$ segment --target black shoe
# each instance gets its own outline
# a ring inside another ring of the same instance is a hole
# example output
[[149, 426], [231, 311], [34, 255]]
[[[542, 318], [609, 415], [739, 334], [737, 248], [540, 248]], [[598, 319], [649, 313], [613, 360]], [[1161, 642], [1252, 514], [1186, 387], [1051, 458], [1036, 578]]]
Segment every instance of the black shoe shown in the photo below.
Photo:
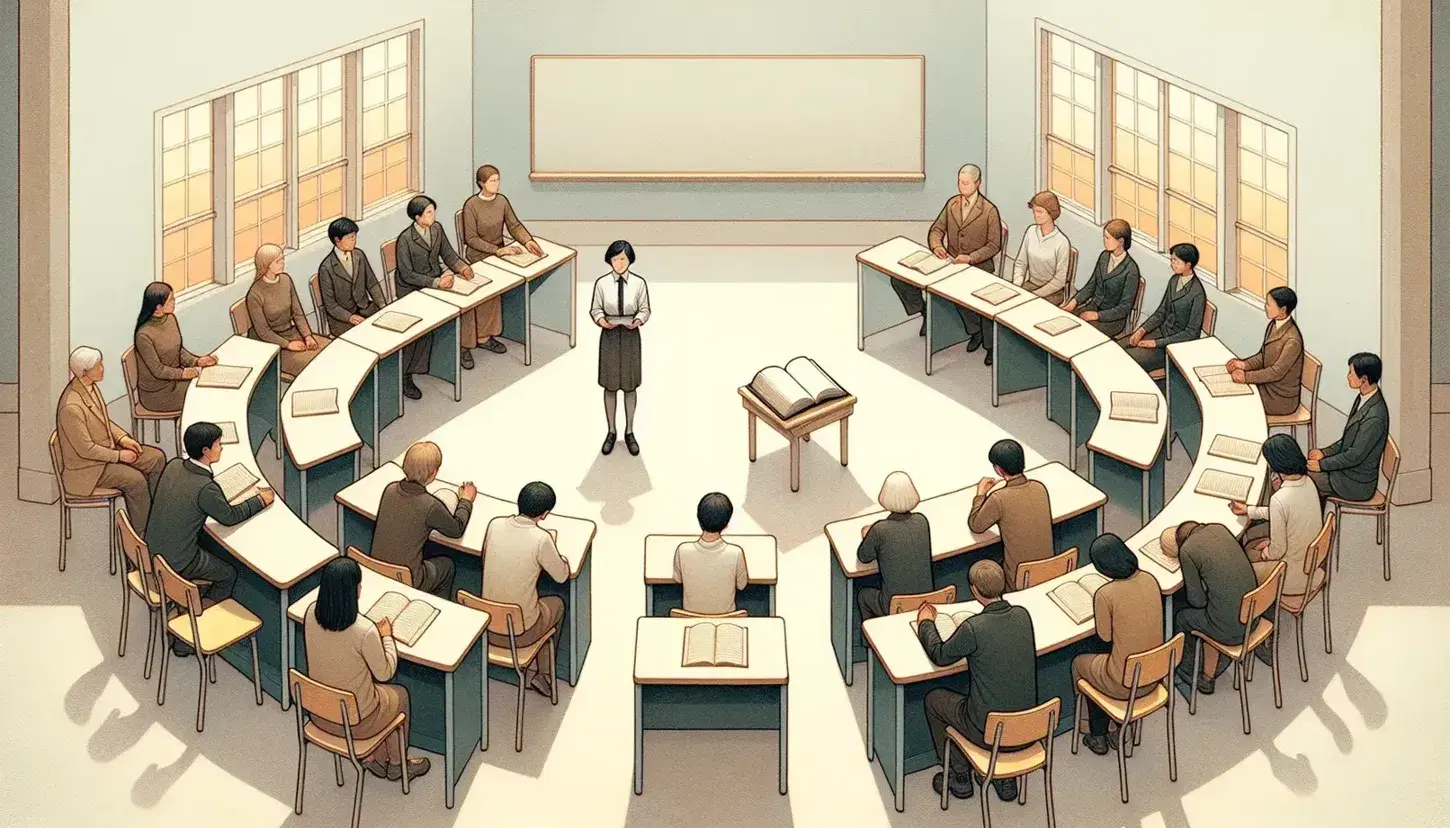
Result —
[[640, 452], [640, 447], [635, 437], [632, 432], [626, 432], [625, 437], [626, 446], [629, 452], [633, 456], [637, 456]]
[[918, 334], [919, 337], [924, 337], [926, 334], [926, 328], [924, 318], [919, 329]]
[[[972, 798], [974, 791], [974, 786], [970, 778], [966, 776], [959, 776], [954, 774], [949, 789], [952, 796], [958, 799], [967, 799]], [[933, 790], [939, 797], [942, 791], [943, 781], [943, 772], [936, 772], [932, 782]]]
[[1112, 742], [1106, 735], [1084, 734], [1082, 738], [1082, 742], [1093, 754], [1101, 756], [1105, 755], [1109, 752]]
[[474, 368], [474, 361], [470, 349], [460, 349], [460, 365], [463, 370], [470, 370]]
[[178, 641], [173, 641], [170, 648], [173, 656], [177, 658], [187, 658], [193, 655], [193, 651], [190, 646], [183, 644]]
[[611, 454], [614, 448], [616, 440], [616, 434], [613, 432], [608, 432], [602, 446], [601, 450], [603, 455], [607, 455]]
[[418, 400], [422, 398], [421, 390], [417, 386], [410, 375], [404, 377], [402, 384], [402, 389], [403, 395], [409, 399]]
[[987, 349], [984, 362], [985, 365], [990, 366], [993, 364], [993, 351]]
[[507, 351], [505, 344], [496, 338], [490, 337], [480, 346], [490, 352], [496, 354], [505, 354]]
[[1273, 645], [1273, 639], [1269, 638], [1260, 645], [1255, 651], [1255, 657], [1261, 662], [1268, 666], [1272, 667], [1273, 661], [1272, 651]]
[[1018, 783], [1016, 779], [997, 780], [993, 784], [1000, 799], [1005, 802], [1011, 802], [1017, 799], [1018, 795]]
[[[1179, 682], [1192, 686], [1193, 681], [1192, 668], [1186, 665], [1180, 665], [1175, 672], [1175, 676]], [[1209, 695], [1213, 694], [1216, 680], [1197, 676], [1197, 689], [1200, 694], [1205, 695]]]
[[965, 349], [967, 353], [971, 353], [981, 348], [984, 343], [983, 336], [979, 333], [970, 335], [967, 341]]

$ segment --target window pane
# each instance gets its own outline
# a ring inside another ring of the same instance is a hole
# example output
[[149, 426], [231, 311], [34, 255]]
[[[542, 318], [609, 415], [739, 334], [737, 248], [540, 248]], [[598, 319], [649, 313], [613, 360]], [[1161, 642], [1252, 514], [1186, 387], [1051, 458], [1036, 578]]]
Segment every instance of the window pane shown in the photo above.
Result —
[[261, 122], [261, 145], [265, 147], [271, 146], [281, 143], [283, 139], [283, 118], [281, 113], [273, 113], [262, 117]]
[[320, 64], [320, 84], [322, 89], [335, 89], [342, 85], [341, 71], [342, 67], [342, 58], [335, 58]]
[[1242, 147], [1257, 153], [1262, 152], [1262, 127], [1259, 122], [1247, 116], [1239, 115], [1240, 131], [1239, 140]]
[[1139, 72], [1137, 75], [1138, 96], [1139, 100], [1146, 102], [1153, 102], [1155, 105], [1158, 100], [1158, 80], [1152, 76], [1145, 73]]
[[324, 95], [321, 100], [320, 122], [327, 123], [341, 119], [342, 101], [342, 94], [339, 90]]
[[297, 107], [297, 121], [296, 128], [299, 133], [305, 132], [315, 129], [319, 122], [319, 101], [314, 99], [300, 102]]
[[1192, 194], [1195, 199], [1211, 207], [1217, 206], [1217, 182], [1214, 170], [1202, 165], [1195, 165], [1195, 180]]
[[284, 148], [280, 146], [265, 149], [261, 155], [261, 182], [263, 186], [270, 186], [286, 179], [286, 170], [284, 154]]
[[1245, 185], [1241, 185], [1239, 196], [1239, 221], [1254, 227], [1262, 228], [1264, 219], [1263, 212], [1263, 195], [1257, 190]]
[[1288, 137], [1286, 133], [1266, 124], [1264, 128], [1265, 140], [1265, 152], [1269, 158], [1284, 163], [1288, 163]]
[[191, 173], [207, 171], [211, 168], [211, 144], [209, 138], [204, 138], [191, 142], [188, 146], [188, 168]]
[[172, 148], [177, 146], [185, 140], [185, 112], [178, 112], [164, 117], [162, 124], [162, 134], [163, 148]]
[[183, 181], [163, 186], [162, 199], [163, 225], [169, 225], [181, 220], [186, 214], [186, 186]]
[[388, 129], [388, 135], [391, 139], [408, 133], [408, 115], [407, 100], [391, 102], [387, 107]]
[[197, 215], [210, 212], [212, 208], [211, 187], [211, 176], [208, 172], [191, 177], [188, 181], [187, 210], [187, 215]]
[[1194, 122], [1197, 127], [1212, 132], [1216, 132], [1217, 120], [1217, 106], [1210, 101], [1199, 96], [1194, 96], [1194, 102]]
[[406, 64], [408, 57], [408, 34], [403, 34], [393, 38], [387, 43], [388, 61], [389, 68], [395, 68]]
[[209, 102], [191, 108], [188, 112], [188, 139], [195, 139], [210, 136], [211, 132], [211, 106]]
[[242, 195], [255, 191], [259, 185], [259, 157], [255, 154], [236, 159], [234, 166], [234, 186], [237, 194]]
[[255, 152], [258, 147], [259, 126], [255, 120], [237, 124], [234, 133], [235, 144], [234, 149], [234, 156], [239, 157]]
[[1169, 146], [1172, 150], [1185, 153], [1190, 150], [1192, 142], [1192, 129], [1177, 119], [1169, 122]]
[[308, 170], [318, 165], [318, 132], [309, 132], [299, 136], [297, 142], [297, 148], [298, 166], [300, 170]]
[[362, 85], [362, 94], [363, 106], [368, 109], [383, 104], [386, 98], [385, 76], [378, 76], [364, 81]]
[[1265, 206], [1265, 230], [1270, 234], [1282, 240], [1288, 240], [1288, 206], [1286, 201], [1271, 197], [1266, 199]]
[[362, 128], [363, 145], [372, 148], [386, 140], [385, 108], [379, 108], [364, 112]]
[[255, 118], [257, 114], [258, 92], [257, 87], [249, 87], [235, 93], [233, 100], [234, 110], [234, 119], [238, 122]]
[[1134, 115], [1136, 105], [1127, 97], [1118, 94], [1115, 98], [1114, 113], [1114, 124], [1131, 130], [1135, 125]]
[[1176, 153], [1170, 153], [1168, 159], [1168, 185], [1173, 188], [1187, 191], [1191, 191], [1191, 164], [1182, 156]]
[[1051, 120], [1049, 131], [1055, 135], [1070, 140], [1072, 136], [1072, 107], [1066, 100], [1054, 97], [1051, 103]]
[[319, 81], [319, 71], [317, 66], [301, 68], [297, 74], [297, 94], [300, 100], [310, 98], [317, 94]]
[[1096, 55], [1089, 49], [1080, 45], [1074, 44], [1074, 68], [1075, 72], [1088, 75], [1091, 77], [1096, 77]]
[[386, 69], [386, 44], [379, 43], [366, 47], [363, 51], [363, 72], [365, 76], [372, 76]]
[[260, 109], [264, 112], [273, 112], [282, 108], [282, 78], [275, 78], [261, 84], [260, 93]]
[[1073, 91], [1074, 102], [1082, 107], [1093, 108], [1095, 104], [1095, 80], [1090, 76], [1078, 75], [1074, 78]]
[[1264, 186], [1269, 193], [1282, 199], [1288, 199], [1288, 171], [1287, 166], [1269, 160], [1265, 166]]
[[1135, 85], [1134, 81], [1136, 73], [1134, 69], [1115, 62], [1113, 66], [1113, 73], [1115, 81], [1114, 88], [1119, 95], [1133, 96]]
[[1118, 128], [1115, 132], [1113, 163], [1118, 166], [1130, 171], [1135, 170], [1135, 137], [1125, 129]]
[[1051, 59], [1065, 62], [1070, 60], [1072, 46], [1069, 41], [1054, 33], [1050, 35], [1049, 49], [1050, 48]]
[[1262, 164], [1261, 158], [1256, 154], [1243, 148], [1240, 152], [1240, 176], [1242, 181], [1257, 187], [1263, 187]]
[[1185, 119], [1191, 118], [1191, 99], [1189, 93], [1173, 85], [1168, 86], [1169, 94], [1170, 112], [1174, 117]]
[[395, 100], [406, 96], [407, 92], [407, 72], [406, 68], [400, 68], [390, 72], [387, 77], [387, 96], [389, 100]]
[[1079, 108], [1075, 108], [1074, 142], [1086, 150], [1091, 151], [1095, 148], [1094, 123], [1093, 112]]
[[319, 163], [328, 163], [342, 157], [342, 123], [335, 123], [325, 127], [320, 131], [319, 148]]
[[1155, 144], [1140, 139], [1137, 146], [1138, 154], [1136, 170], [1138, 175], [1156, 184], [1158, 180], [1158, 148]]
[[1067, 97], [1071, 92], [1072, 76], [1070, 70], [1054, 63], [1051, 67], [1050, 80], [1050, 92], [1055, 95]]
[[163, 181], [167, 183], [174, 182], [186, 176], [186, 163], [185, 150], [178, 148], [163, 152]]
[[1216, 142], [1213, 135], [1200, 129], [1194, 132], [1193, 144], [1194, 150], [1194, 159], [1200, 163], [1216, 166], [1217, 159]]

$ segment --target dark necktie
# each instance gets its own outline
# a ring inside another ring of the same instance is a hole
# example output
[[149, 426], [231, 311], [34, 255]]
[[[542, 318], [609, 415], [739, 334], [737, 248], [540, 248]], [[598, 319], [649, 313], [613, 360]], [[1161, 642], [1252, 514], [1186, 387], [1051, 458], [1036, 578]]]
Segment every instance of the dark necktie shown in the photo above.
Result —
[[616, 281], [617, 283], [618, 309], [618, 313], [622, 318], [625, 314], [625, 299], [624, 295], [625, 285], [624, 279], [617, 277]]

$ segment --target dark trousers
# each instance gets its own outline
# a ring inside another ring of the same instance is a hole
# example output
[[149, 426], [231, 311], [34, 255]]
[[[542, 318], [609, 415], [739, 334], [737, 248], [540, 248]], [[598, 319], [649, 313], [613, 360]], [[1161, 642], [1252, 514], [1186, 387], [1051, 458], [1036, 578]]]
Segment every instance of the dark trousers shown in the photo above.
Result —
[[416, 588], [449, 601], [455, 600], [456, 596], [454, 585], [456, 568], [452, 558], [445, 556], [432, 556], [424, 559], [421, 573], [416, 576]]
[[925, 306], [925, 302], [922, 289], [903, 281], [893, 278], [890, 281], [893, 289], [899, 297], [904, 309], [908, 315], [923, 314]]
[[402, 349], [401, 364], [402, 373], [406, 376], [428, 373], [431, 360], [433, 337], [431, 333], [407, 345]]
[[[952, 727], [960, 733], [970, 742], [990, 752], [991, 745], [982, 732], [967, 716], [967, 696], [942, 688], [937, 688], [928, 692], [924, 700], [925, 712], [934, 747], [940, 760], [945, 761], [945, 750], [951, 750], [951, 774], [958, 778], [966, 777], [972, 769], [965, 756], [956, 745], [949, 742], [946, 735], [947, 728]], [[1015, 793], [1016, 779], [1002, 780], [998, 779], [993, 783], [1004, 797], [1003, 787], [1010, 786]]]
[[955, 306], [967, 334], [971, 337], [978, 337], [982, 338], [988, 351], [992, 351], [992, 342], [993, 322], [984, 319], [978, 314], [961, 306]]
[[889, 599], [881, 589], [868, 587], [859, 590], [857, 594], [858, 611], [862, 622], [889, 614]]
[[231, 564], [203, 550], [199, 550], [194, 559], [177, 573], [183, 578], [197, 583], [204, 604], [216, 604], [231, 598], [236, 580], [236, 570]]

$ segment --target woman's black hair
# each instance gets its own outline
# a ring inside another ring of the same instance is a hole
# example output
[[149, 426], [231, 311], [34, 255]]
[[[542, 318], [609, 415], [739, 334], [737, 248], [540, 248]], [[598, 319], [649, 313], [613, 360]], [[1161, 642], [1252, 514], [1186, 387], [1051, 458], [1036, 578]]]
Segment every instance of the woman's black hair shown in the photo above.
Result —
[[626, 255], [630, 264], [633, 265], [636, 260], [636, 254], [631, 244], [625, 240], [616, 240], [610, 244], [603, 258], [607, 264], [612, 264], [612, 260], [623, 252]]
[[358, 592], [361, 579], [361, 570], [359, 564], [350, 558], [338, 557], [328, 562], [321, 570], [319, 591], [315, 614], [318, 622], [324, 629], [335, 632], [345, 630], [352, 626], [358, 615]]
[[173, 289], [167, 282], [152, 282], [144, 289], [143, 300], [134, 330], [139, 331], [140, 327], [153, 318], [155, 310], [164, 304], [173, 293]]
[[410, 220], [415, 220], [422, 215], [428, 207], [433, 207], [436, 212], [437, 205], [435, 201], [428, 196], [420, 194], [410, 199], [406, 207], [406, 214]]
[[1279, 475], [1303, 475], [1308, 473], [1307, 460], [1296, 440], [1287, 434], [1276, 434], [1269, 437], [1262, 446], [1262, 452], [1271, 470]]
[[1111, 579], [1123, 579], [1131, 577], [1139, 571], [1138, 559], [1118, 535], [1107, 533], [1100, 536], [1093, 541], [1089, 550], [1090, 561], [1099, 572]]

